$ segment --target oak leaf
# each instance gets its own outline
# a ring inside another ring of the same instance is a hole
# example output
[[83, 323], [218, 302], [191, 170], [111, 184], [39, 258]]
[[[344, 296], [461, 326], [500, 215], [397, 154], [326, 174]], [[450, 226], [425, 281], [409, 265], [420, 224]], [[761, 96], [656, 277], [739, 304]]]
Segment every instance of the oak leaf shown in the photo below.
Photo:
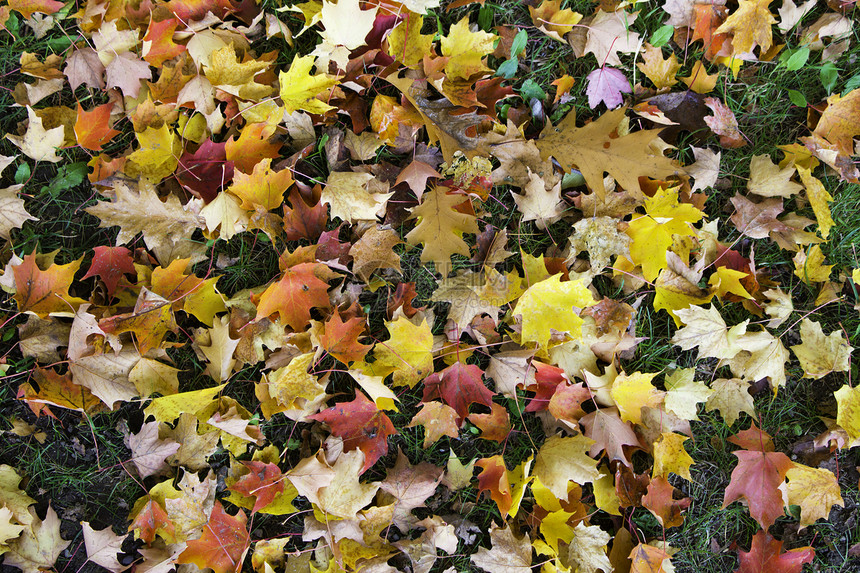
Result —
[[130, 242], [139, 233], [143, 233], [144, 244], [155, 253], [158, 260], [165, 264], [175, 259], [194, 255], [197, 250], [190, 238], [195, 229], [205, 224], [202, 218], [190, 211], [186, 210], [175, 195], [169, 195], [166, 202], [162, 202], [156, 193], [154, 186], [142, 182], [136, 190], [122, 182], [115, 186], [113, 199], [109, 202], [101, 202], [84, 210], [100, 219], [100, 227], [120, 226], [116, 242], [117, 246]]
[[[195, 336], [195, 341], [200, 351], [205, 356], [208, 363], [206, 371], [216, 382], [223, 382], [229, 378], [233, 371], [235, 363], [234, 354], [235, 350], [240, 343], [240, 339], [234, 339], [230, 337], [229, 316], [225, 315], [216, 320], [211, 329], [200, 329], [202, 332], [200, 337]], [[208, 344], [200, 343], [207, 339]]]

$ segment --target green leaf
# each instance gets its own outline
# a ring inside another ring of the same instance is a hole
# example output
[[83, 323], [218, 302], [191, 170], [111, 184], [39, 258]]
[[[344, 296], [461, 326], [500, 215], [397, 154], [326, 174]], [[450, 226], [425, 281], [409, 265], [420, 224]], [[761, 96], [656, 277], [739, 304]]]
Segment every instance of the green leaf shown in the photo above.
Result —
[[542, 88], [532, 78], [525, 81], [520, 89], [520, 93], [524, 100], [528, 100], [534, 98], [542, 101], [546, 98], [546, 94]]
[[24, 162], [19, 165], [16, 171], [14, 176], [14, 180], [16, 184], [21, 184], [25, 182], [29, 179], [31, 175], [31, 171], [30, 167], [28, 163]]
[[518, 69], [518, 60], [516, 57], [512, 57], [512, 58], [505, 61], [499, 66], [496, 72], [496, 76], [502, 77], [506, 79], [512, 79], [515, 75]]
[[828, 94], [832, 93], [832, 92], [835, 87], [838, 80], [838, 70], [833, 62], [827, 62], [820, 68], [820, 75], [821, 81]]
[[667, 43], [674, 33], [674, 27], [670, 25], [663, 25], [652, 34], [650, 44], [656, 47], [661, 47]]
[[842, 91], [843, 94], [846, 94], [851, 91], [860, 87], [860, 72], [852, 77], [847, 81], [843, 90]]
[[511, 50], [511, 54], [512, 58], [519, 56], [521, 52], [525, 49], [527, 42], [528, 36], [526, 30], [522, 29], [516, 34], [512, 43]]
[[480, 29], [486, 32], [489, 31], [492, 26], [494, 17], [494, 9], [490, 6], [482, 6], [479, 11], [477, 22]]
[[58, 170], [57, 174], [51, 182], [40, 190], [43, 193], [47, 193], [54, 199], [63, 192], [73, 188], [81, 184], [86, 176], [88, 171], [87, 163], [79, 162], [63, 166]]
[[808, 60], [810, 53], [809, 47], [803, 47], [790, 52], [786, 52], [780, 59], [782, 64], [790, 71], [796, 71], [802, 68]]
[[800, 107], [807, 107], [807, 101], [803, 93], [795, 90], [789, 89], [788, 94], [790, 100], [795, 106]]

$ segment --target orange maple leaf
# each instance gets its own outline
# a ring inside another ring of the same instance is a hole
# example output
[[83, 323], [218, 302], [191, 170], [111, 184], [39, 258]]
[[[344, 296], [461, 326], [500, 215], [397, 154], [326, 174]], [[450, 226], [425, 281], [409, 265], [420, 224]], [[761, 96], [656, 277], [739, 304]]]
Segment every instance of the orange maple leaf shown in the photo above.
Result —
[[257, 306], [257, 321], [278, 312], [281, 321], [296, 331], [304, 330], [310, 319], [310, 309], [314, 307], [319, 308], [329, 308], [330, 304], [327, 292], [328, 285], [313, 274], [318, 263], [301, 263], [285, 270], [281, 280], [270, 285], [260, 297]]
[[41, 270], [36, 262], [36, 256], [35, 252], [24, 257], [22, 263], [13, 267], [16, 289], [14, 296], [19, 311], [36, 313], [40, 318], [45, 318], [52, 313], [61, 313], [74, 314], [78, 305], [87, 301], [71, 296], [68, 290], [81, 263], [82, 258], [65, 265], [52, 264], [47, 270]]
[[173, 35], [179, 23], [175, 17], [157, 22], [153, 20], [149, 23], [147, 31], [143, 39], [143, 59], [151, 65], [155, 67], [160, 67], [165, 61], [170, 60], [177, 56], [186, 50], [186, 46], [176, 44], [173, 40]]
[[323, 348], [338, 360], [346, 364], [357, 361], [363, 360], [372, 346], [359, 343], [358, 338], [364, 334], [366, 321], [363, 317], [354, 317], [344, 322], [337, 309], [326, 324], [324, 333], [320, 338], [320, 343]]
[[78, 105], [76, 122], [74, 126], [74, 130], [77, 141], [80, 146], [93, 151], [101, 151], [103, 146], [120, 132], [109, 127], [109, 121], [113, 104], [109, 103], [94, 108], [88, 111], [84, 111], [81, 105]]
[[247, 527], [247, 516], [241, 509], [236, 516], [231, 516], [225, 512], [220, 502], [216, 501], [209, 521], [205, 527], [201, 538], [187, 542], [187, 548], [176, 558], [176, 563], [187, 563], [194, 564], [203, 569], [210, 568], [216, 573], [234, 573], [240, 570], [244, 556], [250, 544], [250, 537]]

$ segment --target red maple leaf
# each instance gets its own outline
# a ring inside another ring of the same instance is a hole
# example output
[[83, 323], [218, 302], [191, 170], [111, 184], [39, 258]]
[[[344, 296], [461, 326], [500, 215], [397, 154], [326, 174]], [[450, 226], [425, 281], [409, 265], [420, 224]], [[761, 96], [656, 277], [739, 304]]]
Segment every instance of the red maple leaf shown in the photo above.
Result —
[[786, 473], [793, 465], [790, 459], [782, 452], [765, 452], [741, 450], [732, 453], [739, 459], [738, 466], [733, 470], [730, 483], [725, 492], [723, 508], [734, 501], [743, 498], [748, 502], [750, 514], [765, 530], [784, 514], [783, 500], [778, 486], [784, 482]]
[[284, 477], [279, 467], [275, 464], [256, 461], [245, 461], [241, 463], [249, 469], [250, 473], [243, 476], [228, 489], [249, 497], [255, 497], [256, 501], [252, 511], [255, 513], [271, 504], [275, 497], [284, 490]]
[[180, 183], [193, 194], [201, 198], [208, 203], [216, 198], [219, 189], [227, 185], [232, 181], [234, 172], [233, 162], [227, 160], [226, 155], [225, 143], [215, 143], [207, 138], [193, 154], [186, 151], [180, 158], [176, 176]]
[[113, 104], [109, 103], [94, 108], [88, 111], [84, 111], [82, 106], [78, 103], [77, 118], [74, 128], [75, 136], [78, 144], [87, 149], [94, 151], [102, 151], [102, 146], [121, 132], [110, 128], [110, 117]]
[[176, 558], [176, 563], [193, 563], [202, 569], [210, 568], [216, 573], [234, 573], [240, 570], [244, 556], [250, 544], [250, 537], [247, 527], [247, 516], [241, 509], [236, 516], [231, 516], [225, 512], [220, 502], [216, 501], [209, 521], [205, 527], [201, 538], [187, 542], [187, 548]]
[[674, 494], [679, 491], [672, 486], [665, 477], [660, 476], [652, 480], [648, 487], [647, 494], [641, 498], [641, 504], [652, 513], [664, 528], [680, 526], [684, 519], [681, 513], [689, 507], [692, 500], [689, 498], [675, 499]]
[[372, 346], [359, 343], [358, 338], [364, 334], [366, 321], [363, 317], [354, 317], [344, 322], [341, 317], [339, 312], [335, 311], [325, 326], [324, 334], [320, 336], [320, 343], [322, 347], [337, 359], [345, 364], [363, 359]]
[[319, 237], [325, 229], [328, 218], [328, 207], [318, 201], [312, 206], [306, 202], [296, 185], [291, 191], [288, 199], [290, 206], [284, 205], [284, 231], [288, 240], [293, 241], [304, 238], [313, 242]]
[[393, 317], [393, 313], [398, 308], [402, 308], [404, 315], [409, 318], [425, 307], [416, 308], [411, 305], [417, 294], [414, 281], [407, 283], [398, 283], [393, 296], [389, 297], [386, 311], [389, 318]]
[[750, 552], [739, 551], [739, 567], [735, 573], [800, 573], [804, 564], [812, 562], [816, 551], [811, 547], [798, 548], [782, 553], [782, 542], [775, 539], [763, 529], [753, 537]]
[[525, 409], [528, 412], [535, 412], [547, 409], [550, 401], [560, 384], [566, 383], [569, 379], [563, 369], [536, 361], [532, 361], [532, 365], [536, 368], [535, 377], [536, 384], [529, 385], [526, 389], [530, 391], [535, 392], [535, 396], [530, 400]]
[[311, 307], [324, 308], [329, 308], [330, 304], [327, 292], [328, 285], [313, 274], [318, 263], [300, 263], [284, 271], [284, 276], [276, 283], [271, 284], [260, 297], [257, 307], [257, 321], [276, 313], [279, 314], [281, 321], [296, 331], [303, 331], [310, 319], [310, 311]]
[[175, 18], [171, 18], [158, 22], [151, 20], [146, 33], [143, 40], [143, 59], [152, 66], [159, 67], [166, 61], [174, 58], [186, 50], [186, 46], [176, 44], [173, 40], [173, 35], [180, 22]]
[[144, 540], [148, 545], [154, 541], [156, 534], [161, 534], [168, 541], [172, 541], [174, 533], [175, 527], [174, 523], [170, 520], [164, 508], [156, 501], [150, 498], [135, 518], [128, 530], [130, 532], [134, 530], [137, 538]]
[[94, 250], [93, 259], [87, 272], [82, 279], [98, 276], [104, 284], [109, 296], [113, 295], [121, 278], [126, 274], [137, 275], [130, 250], [125, 247], [96, 246]]
[[308, 417], [313, 420], [325, 423], [331, 428], [332, 434], [343, 439], [344, 452], [359, 449], [365, 454], [365, 459], [361, 474], [370, 468], [379, 458], [387, 453], [388, 449], [387, 437], [398, 433], [388, 416], [361, 392], [357, 392], [354, 401], [338, 403], [333, 407]]
[[476, 366], [456, 362], [440, 372], [435, 373], [425, 379], [425, 387], [422, 401], [426, 402], [439, 398], [446, 404], [455, 409], [458, 416], [458, 422], [469, 414], [469, 405], [473, 403], [479, 403], [491, 408], [494, 393], [485, 386], [482, 381], [483, 371]]

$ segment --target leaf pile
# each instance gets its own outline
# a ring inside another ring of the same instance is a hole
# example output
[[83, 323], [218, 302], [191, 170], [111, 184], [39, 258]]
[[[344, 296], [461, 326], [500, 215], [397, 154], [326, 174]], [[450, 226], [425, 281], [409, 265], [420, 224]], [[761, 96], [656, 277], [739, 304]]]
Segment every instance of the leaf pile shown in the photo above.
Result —
[[[111, 2], [88, 0], [76, 8], [43, 0], [0, 7], [3, 25], [75, 27], [74, 41], [61, 55], [22, 54], [15, 96], [29, 120], [5, 139], [22, 155], [2, 159], [3, 166], [65, 161], [67, 154], [88, 153], [87, 177], [99, 199], [83, 209], [116, 237], [80, 259], [14, 248], [18, 229], [38, 226], [16, 184], [2, 189], [2, 238], [10, 244], [0, 284], [20, 317], [18, 347], [36, 365], [15, 375], [17, 397], [38, 417], [71, 409], [88, 418], [125, 407], [138, 413], [126, 434], [130, 471], [142, 489], [128, 516], [133, 548], [113, 531], [82, 526], [87, 560], [107, 570], [163, 571], [189, 565], [216, 571], [428, 571], [472, 567], [487, 571], [671, 571], [675, 549], [665, 542], [665, 529], [681, 526], [692, 501], [685, 493], [697, 469], [693, 431], [704, 413], [716, 412], [730, 429], [734, 469], [723, 493], [723, 507], [739, 502], [759, 527], [749, 551], [735, 548], [741, 572], [798, 571], [815, 556], [811, 546], [785, 551], [769, 530], [778, 519], [809, 527], [846, 502], [834, 471], [791, 460], [761, 428], [753, 394], [784, 392], [794, 370], [811, 380], [836, 380], [837, 414], [814, 441], [821, 451], [836, 453], [860, 446], [860, 391], [850, 382], [852, 347], [842, 330], [824, 331], [814, 310], [841, 300], [860, 278], [828, 264], [822, 247], [833, 234], [832, 197], [816, 174], [827, 171], [855, 184], [860, 89], [833, 95], [813, 110], [799, 142], [781, 142], [781, 156], [755, 155], [746, 192], [735, 194], [722, 220], [705, 215], [720, 174], [721, 151], [748, 144], [730, 107], [710, 93], [718, 81], [760, 61], [792, 66], [815, 50], [835, 59], [849, 47], [854, 2], [837, 2], [800, 30], [804, 47], [783, 60], [772, 27], [787, 35], [815, 5], [784, 2], [777, 20], [765, 0], [730, 3], [667, 2], [664, 38], [645, 44], [630, 27], [642, 13], [606, 2], [586, 16], [550, 0], [529, 7], [536, 32], [598, 65], [586, 78], [557, 77], [553, 102], [539, 86], [512, 88], [529, 35], [507, 27], [476, 29], [467, 13], [443, 31], [438, 0], [310, 1], [266, 12], [250, 0]], [[51, 568], [66, 546], [53, 508], [41, 520], [14, 467], [0, 467], [0, 551], [6, 564], [30, 572]], [[636, 368], [643, 321], [671, 319], [675, 333], [660, 342], [684, 358], [667, 370]], [[231, 254], [250, 245], [271, 255], [278, 267], [241, 285], [224, 280]], [[755, 254], [764, 248], [791, 252], [793, 275], [757, 265]], [[576, 117], [570, 89], [583, 81], [590, 109], [610, 108], [587, 122]], [[680, 77], [677, 55], [689, 46], [703, 51], [690, 76]], [[814, 307], [794, 308], [794, 280], [817, 292]], [[69, 87], [79, 97], [77, 106], [45, 106], [45, 98]], [[631, 53], [649, 84], [631, 86], [623, 63]], [[646, 538], [632, 518], [652, 515], [664, 537]], [[282, 532], [262, 539], [253, 524], [276, 515]], [[198, 377], [175, 366], [182, 352], [196, 356]], [[492, 515], [472, 516], [482, 499], [492, 500]], [[413, 464], [408, 445], [430, 453]], [[682, 131], [712, 145], [693, 147]], [[699, 111], [676, 112], [681, 98]], [[622, 106], [631, 92], [639, 104]]]

